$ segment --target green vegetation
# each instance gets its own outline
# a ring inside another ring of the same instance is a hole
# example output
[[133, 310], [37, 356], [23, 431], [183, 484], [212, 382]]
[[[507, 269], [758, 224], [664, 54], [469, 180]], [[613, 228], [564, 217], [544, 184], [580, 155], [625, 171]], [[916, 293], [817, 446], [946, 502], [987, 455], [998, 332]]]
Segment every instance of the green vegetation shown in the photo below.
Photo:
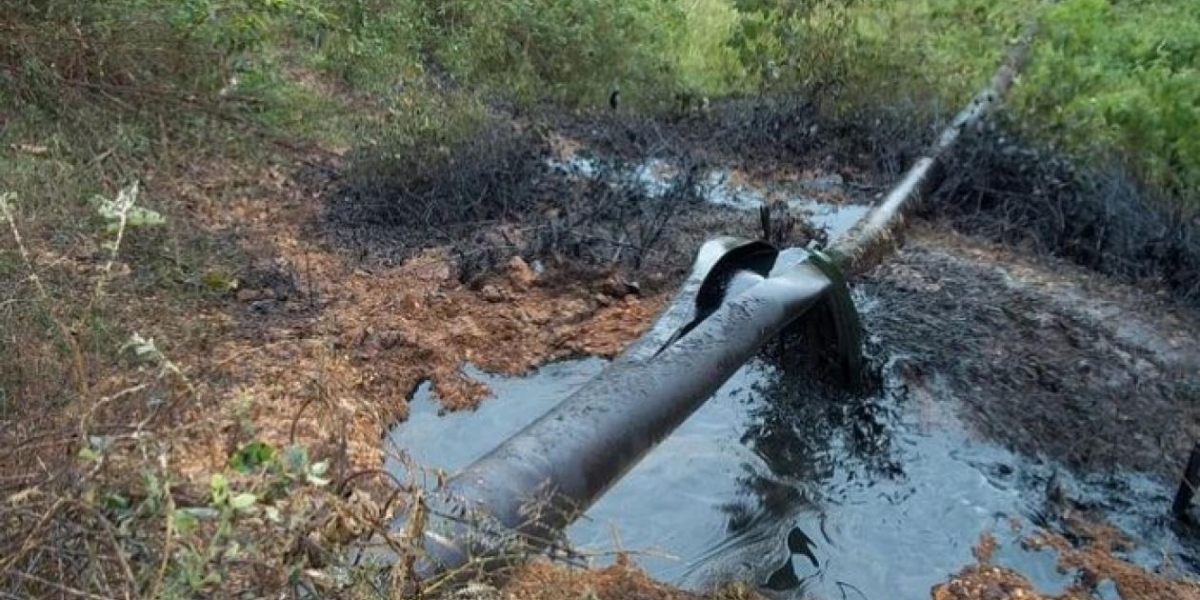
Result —
[[946, 113], [979, 85], [1024, 24], [1035, 15], [1041, 28], [1034, 59], [1012, 103], [1030, 130], [1075, 153], [1123, 159], [1151, 184], [1178, 198], [1194, 197], [1200, 182], [1200, 151], [1192, 134], [1198, 126], [1200, 6], [1185, 0], [1122, 2], [1099, 0], [984, 2], [980, 0], [634, 0], [391, 1], [387, 0], [123, 0], [116, 2], [56, 2], [19, 5], [0, 20], [0, 94], [22, 113], [3, 133], [9, 143], [58, 128], [57, 146], [84, 159], [115, 147], [122, 158], [150, 155], [163, 127], [156, 117], [170, 116], [166, 128], [206, 133], [194, 143], [222, 143], [215, 120], [242, 131], [241, 118], [286, 138], [353, 144], [365, 123], [363, 105], [349, 113], [330, 92], [337, 90], [391, 116], [387, 122], [410, 129], [408, 105], [451, 89], [479, 99], [513, 99], [527, 104], [550, 100], [584, 108], [602, 107], [611, 89], [620, 88], [625, 106], [670, 107], [679, 95], [719, 96], [754, 92], [760, 88], [810, 90], [841, 108], [905, 101]]
[[1021, 111], [1036, 118], [1045, 135], [1071, 149], [1091, 153], [1114, 153], [1128, 161], [1147, 182], [1197, 207], [1200, 203], [1200, 88], [1200, 4], [1193, 2], [1107, 2], [1099, 0], [1068, 0], [1047, 10], [1042, 18], [1043, 30], [1034, 64], [1016, 101]]
[[1011, 101], [1015, 116], [1031, 136], [1088, 159], [1122, 161], [1155, 189], [1196, 209], [1200, 190], [1200, 151], [1195, 133], [1200, 130], [1200, 4], [1183, 0], [1120, 2], [1105, 0], [1023, 0], [1001, 3], [972, 0], [916, 0], [908, 3], [885, 0], [735, 0], [745, 14], [732, 41], [747, 65], [774, 65], [782, 82], [830, 88], [840, 108], [915, 100], [916, 105], [947, 112], [962, 103], [994, 69], [1007, 42], [1015, 39], [1030, 19], [1036, 19], [1038, 34], [1030, 63]]

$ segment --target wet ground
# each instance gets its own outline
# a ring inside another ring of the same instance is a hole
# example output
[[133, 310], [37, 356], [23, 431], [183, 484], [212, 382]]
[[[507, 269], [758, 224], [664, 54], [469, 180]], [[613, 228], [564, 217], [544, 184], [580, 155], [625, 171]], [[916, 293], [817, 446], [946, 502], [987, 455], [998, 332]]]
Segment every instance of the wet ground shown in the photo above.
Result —
[[[896, 259], [868, 274], [855, 288], [881, 385], [863, 398], [814, 387], [802, 373], [767, 355], [741, 369], [713, 398], [607, 494], [567, 534], [580, 559], [603, 565], [624, 550], [657, 578], [698, 590], [729, 580], [747, 580], [786, 597], [851, 598], [926, 598], [935, 584], [978, 560], [981, 535], [995, 542], [987, 564], [1016, 570], [1044, 595], [1105, 593], [1104, 577], [1080, 568], [1059, 569], [1063, 554], [1029, 545], [1028, 536], [1043, 528], [1085, 546], [1079, 523], [1112, 523], [1133, 542], [1113, 550], [1142, 568], [1167, 574], [1196, 573], [1200, 560], [1196, 537], [1167, 519], [1174, 480], [1197, 432], [1196, 372], [1200, 351], [1193, 312], [1153, 293], [1121, 285], [1079, 268], [919, 226]], [[549, 364], [524, 377], [502, 377], [467, 366], [465, 375], [485, 383], [495, 396], [471, 412], [441, 416], [440, 404], [427, 385], [417, 389], [407, 421], [394, 429], [388, 440], [420, 464], [454, 472], [538, 417], [603, 368], [603, 359], [586, 358]], [[707, 175], [704, 197], [719, 210], [741, 211], [778, 200], [835, 238], [864, 210], [845, 183], [828, 175], [754, 184], [738, 170], [716, 170]], [[647, 163], [638, 170], [670, 178], [671, 168]], [[812, 189], [841, 196], [838, 204], [805, 194]], [[587, 175], [587, 162], [574, 162], [575, 173]], [[656, 179], [641, 178], [651, 197]]]
[[[1165, 518], [1172, 489], [1140, 474], [1121, 472], [1100, 476], [1075, 476], [1062, 464], [1023, 456], [972, 435], [953, 414], [956, 401], [943, 384], [921, 385], [905, 379], [900, 362], [884, 366], [885, 388], [866, 399], [833, 398], [806, 387], [798, 377], [760, 360], [743, 368], [711, 400], [607, 494], [567, 534], [578, 552], [599, 564], [611, 563], [613, 551], [626, 550], [656, 578], [699, 590], [728, 580], [748, 580], [790, 597], [923, 598], [940, 581], [974, 560], [972, 547], [982, 534], [992, 531], [1000, 541], [991, 564], [1010, 567], [1030, 578], [1041, 593], [1060, 593], [1076, 582], [1076, 572], [1058, 573], [1053, 552], [1021, 549], [1020, 538], [1038, 526], [1055, 526], [1066, 507], [1060, 490], [1121, 526], [1139, 545], [1127, 555], [1146, 567], [1195, 564], [1196, 547], [1178, 539]], [[411, 405], [410, 418], [390, 438], [420, 463], [453, 471], [474, 460], [553, 406], [604, 367], [601, 359], [583, 359], [547, 365], [526, 378], [493, 377], [473, 369], [468, 373], [485, 381], [497, 396], [472, 412], [438, 416], [437, 401], [422, 387]]]

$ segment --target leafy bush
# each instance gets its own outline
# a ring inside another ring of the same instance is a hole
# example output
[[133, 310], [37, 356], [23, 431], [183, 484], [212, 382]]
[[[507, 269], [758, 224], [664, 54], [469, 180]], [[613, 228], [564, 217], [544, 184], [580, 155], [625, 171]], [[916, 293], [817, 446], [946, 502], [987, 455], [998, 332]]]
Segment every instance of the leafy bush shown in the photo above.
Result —
[[854, 0], [733, 0], [733, 5], [744, 16], [728, 42], [748, 69], [757, 75], [760, 83], [769, 86], [810, 85], [832, 79], [844, 79], [852, 57], [843, 45], [850, 27]]
[[1064, 142], [1070, 148], [1092, 154], [1118, 152], [1145, 180], [1179, 198], [1191, 198], [1194, 204], [1200, 191], [1200, 110], [1200, 4], [1185, 1], [1116, 3], [1103, 0], [1066, 0], [1049, 8], [1041, 19], [1042, 29], [1035, 60], [1026, 77], [1027, 81], [1016, 100], [1018, 106], [1051, 136]]
[[319, 67], [362, 90], [374, 93], [386, 93], [403, 83], [418, 80], [424, 73], [420, 58], [423, 24], [417, 3], [393, 0], [324, 0], [323, 7], [327, 18], [319, 22], [311, 20], [293, 21], [294, 35], [315, 47]]
[[497, 2], [490, 0], [422, 0], [422, 5], [430, 29], [427, 45], [452, 74], [459, 75], [468, 83], [528, 101], [547, 97], [575, 104], [597, 105], [605, 101], [613, 87], [621, 86], [625, 96], [646, 104], [670, 95], [675, 70], [670, 60], [672, 46], [685, 25], [685, 16], [680, 3], [649, 0], [520, 0]]

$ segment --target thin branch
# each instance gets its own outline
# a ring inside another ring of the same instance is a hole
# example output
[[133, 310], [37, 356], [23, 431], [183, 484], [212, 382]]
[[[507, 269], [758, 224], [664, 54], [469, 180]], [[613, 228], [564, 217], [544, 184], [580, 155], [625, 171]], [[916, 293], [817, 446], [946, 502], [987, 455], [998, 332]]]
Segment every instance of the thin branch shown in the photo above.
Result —
[[29, 573], [18, 571], [12, 571], [11, 574], [60, 591], [67, 594], [89, 600], [117, 600], [119, 599], [94, 594], [73, 588], [38, 577]]

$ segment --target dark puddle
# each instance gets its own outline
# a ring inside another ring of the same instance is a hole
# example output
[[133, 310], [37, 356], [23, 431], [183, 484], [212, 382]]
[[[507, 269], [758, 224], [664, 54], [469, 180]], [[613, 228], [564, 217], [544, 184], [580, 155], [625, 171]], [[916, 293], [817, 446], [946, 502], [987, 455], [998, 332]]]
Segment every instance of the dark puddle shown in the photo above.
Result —
[[[601, 565], [612, 560], [615, 550], [631, 551], [645, 568], [659, 579], [698, 589], [731, 579], [752, 581], [789, 597], [850, 598], [925, 598], [933, 585], [972, 561], [972, 548], [984, 531], [991, 531], [999, 543], [992, 563], [1014, 568], [1029, 577], [1044, 593], [1059, 593], [1074, 581], [1075, 574], [1057, 572], [1053, 553], [1022, 550], [1018, 540], [1034, 526], [1056, 527], [1059, 501], [1096, 510], [1133, 537], [1138, 546], [1124, 556], [1151, 569], [1165, 562], [1192, 566], [1193, 558], [1162, 517], [1170, 503], [1170, 489], [1132, 472], [1093, 477], [1073, 476], [1057, 465], [1018, 455], [969, 435], [953, 415], [955, 399], [931, 377], [919, 388], [902, 381], [900, 362], [884, 366], [881, 390], [868, 398], [841, 398], [816, 392], [803, 378], [759, 359], [743, 367], [721, 390], [604, 496], [566, 533], [580, 554]], [[422, 466], [455, 472], [545, 412], [605, 367], [603, 359], [587, 358], [548, 365], [525, 377], [497, 377], [468, 366], [468, 374], [489, 384], [496, 395], [473, 412], [441, 416], [427, 385], [421, 387], [412, 402], [410, 418], [391, 433], [390, 440]], [[1023, 532], [1013, 529], [1014, 520], [1026, 524]]]
[[[870, 205], [864, 202], [835, 203], [822, 200], [818, 194], [834, 193], [850, 197], [857, 195], [848, 188], [840, 175], [829, 175], [804, 181], [772, 180], [759, 177], [751, 181], [740, 182], [730, 167], [717, 167], [707, 171], [699, 179], [697, 192], [700, 198], [710, 205], [741, 211], [755, 211], [774, 200], [781, 200], [788, 208], [825, 230], [830, 239], [840, 237], [868, 212]], [[631, 166], [626, 165], [627, 179], [635, 183], [648, 198], [662, 198], [680, 181], [681, 167], [663, 159], [652, 158]], [[604, 164], [584, 154], [577, 154], [565, 158], [549, 160], [547, 164], [558, 172], [586, 179], [596, 179], [607, 170]]]

